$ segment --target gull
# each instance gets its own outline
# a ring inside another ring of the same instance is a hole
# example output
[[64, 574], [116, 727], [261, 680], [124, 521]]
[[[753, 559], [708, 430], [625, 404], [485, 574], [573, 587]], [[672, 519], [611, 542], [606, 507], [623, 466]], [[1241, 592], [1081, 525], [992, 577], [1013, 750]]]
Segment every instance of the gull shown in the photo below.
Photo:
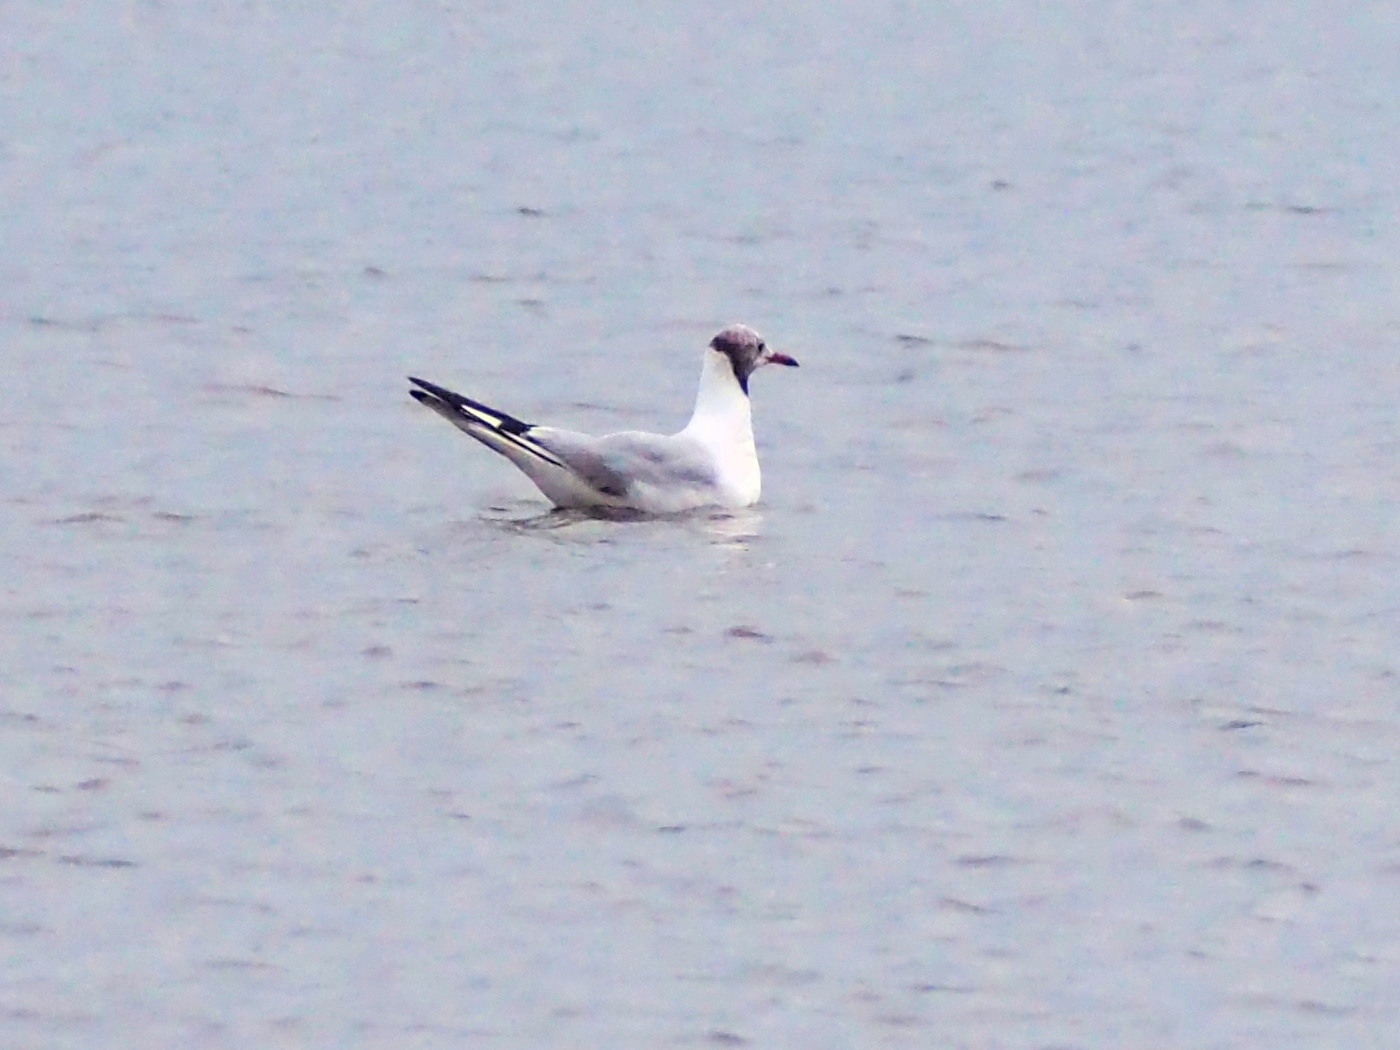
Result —
[[743, 508], [757, 503], [761, 490], [760, 469], [753, 436], [748, 385], [753, 371], [768, 364], [798, 366], [793, 357], [770, 349], [757, 331], [738, 323], [720, 330], [705, 350], [698, 392], [690, 422], [674, 436], [632, 431], [597, 436], [531, 424], [425, 380], [409, 376], [411, 396], [472, 437], [511, 460], [556, 507], [587, 510], [620, 510], [652, 515], [673, 514], [700, 507]]

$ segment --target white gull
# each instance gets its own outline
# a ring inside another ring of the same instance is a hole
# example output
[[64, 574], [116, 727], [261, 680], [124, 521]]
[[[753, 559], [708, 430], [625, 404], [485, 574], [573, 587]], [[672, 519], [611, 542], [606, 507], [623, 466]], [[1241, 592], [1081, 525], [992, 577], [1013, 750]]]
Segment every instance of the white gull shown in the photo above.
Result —
[[791, 356], [769, 349], [762, 337], [749, 326], [735, 324], [720, 331], [706, 348], [694, 410], [687, 426], [672, 436], [632, 431], [596, 436], [531, 424], [432, 383], [410, 376], [413, 397], [471, 436], [511, 460], [557, 507], [632, 511], [647, 514], [669, 514], [706, 506], [738, 508], [756, 504], [761, 492], [760, 469], [753, 435], [748, 383], [753, 371], [768, 364], [798, 365]]

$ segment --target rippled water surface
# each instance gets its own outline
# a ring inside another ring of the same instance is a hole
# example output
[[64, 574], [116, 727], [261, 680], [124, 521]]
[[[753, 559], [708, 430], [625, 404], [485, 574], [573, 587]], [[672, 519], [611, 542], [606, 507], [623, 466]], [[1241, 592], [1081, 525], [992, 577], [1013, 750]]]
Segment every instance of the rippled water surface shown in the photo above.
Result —
[[[630, 15], [607, 5], [18, 3], [0, 10], [0, 242], [3, 630], [0, 634], [0, 1039], [6, 1047], [1150, 1047], [1391, 1047], [1400, 1042], [1400, 670], [1398, 76], [1400, 25], [1384, 4], [1342, 3], [669, 5]], [[688, 414], [704, 340], [728, 321], [746, 320], [804, 364], [754, 378], [766, 497], [753, 511], [627, 523], [553, 515], [526, 481], [406, 397], [404, 374], [421, 374], [527, 417], [587, 429], [675, 429]]]

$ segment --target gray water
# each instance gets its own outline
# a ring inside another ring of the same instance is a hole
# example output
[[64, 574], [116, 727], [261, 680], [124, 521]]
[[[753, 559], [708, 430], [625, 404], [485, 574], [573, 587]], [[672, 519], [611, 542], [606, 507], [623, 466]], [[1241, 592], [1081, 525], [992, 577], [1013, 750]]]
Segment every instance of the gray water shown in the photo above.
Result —
[[[605, 4], [10, 2], [0, 9], [0, 305], [3, 605], [0, 666], [0, 1040], [6, 1048], [181, 1047], [1393, 1047], [1400, 1043], [1400, 684], [1398, 680], [1400, 23], [1394, 5], [1326, 2], [674, 4], [630, 14]], [[423, 375], [526, 417], [584, 429], [673, 429], [685, 421], [705, 340], [728, 321], [750, 322], [804, 367], [758, 374], [753, 389], [766, 492], [754, 511], [639, 524], [557, 518], [513, 469], [408, 400], [403, 375]]]

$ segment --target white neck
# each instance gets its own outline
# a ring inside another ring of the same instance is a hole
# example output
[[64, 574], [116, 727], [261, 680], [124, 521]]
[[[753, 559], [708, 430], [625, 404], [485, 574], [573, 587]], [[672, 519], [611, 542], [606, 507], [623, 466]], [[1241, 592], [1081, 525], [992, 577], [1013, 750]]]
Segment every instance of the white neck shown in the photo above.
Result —
[[753, 446], [750, 399], [739, 385], [727, 356], [712, 350], [706, 350], [699, 387], [691, 420], [683, 431], [713, 448], [731, 447], [735, 444]]
[[740, 386], [727, 355], [708, 349], [705, 353], [699, 388], [691, 420], [680, 434], [694, 439], [711, 453], [715, 461], [718, 484], [726, 494], [726, 504], [732, 506], [748, 506], [758, 501], [761, 488], [761, 476], [753, 435], [749, 397]]

